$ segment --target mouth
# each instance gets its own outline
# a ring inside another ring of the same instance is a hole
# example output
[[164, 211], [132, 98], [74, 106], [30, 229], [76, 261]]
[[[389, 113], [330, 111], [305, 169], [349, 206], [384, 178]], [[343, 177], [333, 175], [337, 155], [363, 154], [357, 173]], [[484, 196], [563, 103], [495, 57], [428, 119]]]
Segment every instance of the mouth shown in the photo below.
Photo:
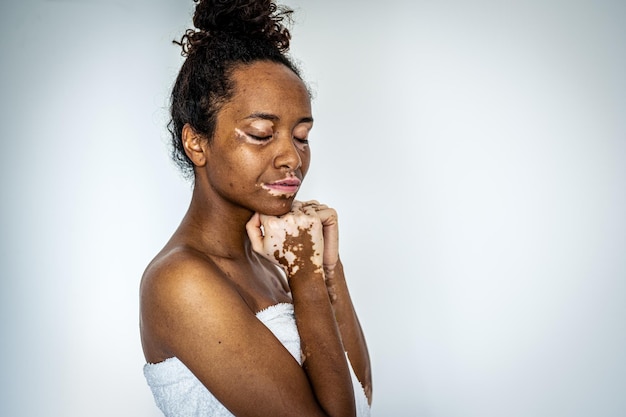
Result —
[[262, 188], [267, 190], [273, 195], [292, 195], [296, 194], [301, 184], [301, 180], [296, 177], [289, 177], [270, 183], [262, 184]]

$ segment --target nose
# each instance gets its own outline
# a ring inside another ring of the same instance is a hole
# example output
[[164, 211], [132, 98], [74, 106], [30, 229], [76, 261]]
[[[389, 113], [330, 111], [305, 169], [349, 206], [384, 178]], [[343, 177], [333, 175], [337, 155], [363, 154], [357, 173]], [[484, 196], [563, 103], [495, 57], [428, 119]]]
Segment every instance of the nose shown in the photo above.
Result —
[[289, 171], [294, 171], [301, 167], [302, 163], [302, 159], [294, 141], [289, 135], [285, 135], [277, 142], [277, 151], [274, 160], [274, 166], [279, 169], [286, 169]]

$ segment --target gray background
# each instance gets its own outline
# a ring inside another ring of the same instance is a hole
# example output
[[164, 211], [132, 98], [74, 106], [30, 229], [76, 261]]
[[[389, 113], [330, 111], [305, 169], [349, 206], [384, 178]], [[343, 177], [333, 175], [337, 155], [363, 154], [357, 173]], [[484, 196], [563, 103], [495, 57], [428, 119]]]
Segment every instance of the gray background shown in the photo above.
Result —
[[[336, 207], [340, 212], [343, 261], [370, 346], [374, 369], [374, 416], [485, 417], [622, 416], [626, 415], [626, 20], [626, 2], [611, 1], [336, 1], [290, 1], [297, 10], [292, 51], [314, 91], [313, 167], [300, 197], [318, 199]], [[0, 315], [2, 330], [0, 416], [159, 416], [141, 372], [143, 363], [138, 334], [138, 282], [144, 267], [174, 229], [188, 205], [190, 189], [169, 162], [166, 147], [167, 96], [182, 59], [170, 41], [189, 27], [193, 2], [176, 0], [2, 1], [0, 12], [2, 182]]]

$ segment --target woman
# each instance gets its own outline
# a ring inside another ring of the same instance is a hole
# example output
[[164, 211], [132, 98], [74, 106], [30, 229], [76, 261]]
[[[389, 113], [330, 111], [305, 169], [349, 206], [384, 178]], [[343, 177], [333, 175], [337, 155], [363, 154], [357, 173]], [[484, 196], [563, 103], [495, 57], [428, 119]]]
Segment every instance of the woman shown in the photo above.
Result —
[[313, 124], [309, 93], [287, 53], [290, 35], [280, 22], [292, 12], [267, 1], [198, 1], [193, 20], [196, 30], [188, 30], [180, 43], [186, 58], [173, 89], [171, 107], [174, 157], [184, 171], [193, 174], [194, 185], [191, 204], [177, 231], [146, 269], [141, 286], [141, 336], [146, 361], [144, 372], [158, 405], [167, 416], [341, 416], [368, 415], [371, 398], [370, 365], [365, 341], [351, 302], [338, 253], [338, 227], [336, 211], [320, 203], [295, 201], [296, 194], [310, 164], [308, 136]]

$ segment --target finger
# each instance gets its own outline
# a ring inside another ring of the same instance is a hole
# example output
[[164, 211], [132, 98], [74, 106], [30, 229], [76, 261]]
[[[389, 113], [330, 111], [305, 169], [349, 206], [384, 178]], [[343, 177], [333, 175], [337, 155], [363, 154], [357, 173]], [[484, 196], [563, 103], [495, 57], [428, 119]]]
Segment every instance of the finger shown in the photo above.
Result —
[[302, 205], [305, 206], [318, 206], [319, 204], [320, 203], [316, 200], [308, 200], [310, 201], [303, 202]]
[[292, 208], [291, 210], [292, 212], [297, 211], [303, 206], [303, 203], [301, 201], [295, 200], [292, 204]]
[[324, 262], [326, 266], [333, 267], [337, 262], [339, 239], [338, 220], [336, 211], [330, 208], [326, 208], [317, 212], [316, 214], [322, 223], [323, 227], [323, 235], [325, 246], [328, 250], [324, 254]]
[[333, 225], [338, 223], [337, 212], [333, 209], [325, 206], [316, 210], [318, 216], [322, 222], [326, 226]]
[[319, 211], [329, 209], [329, 207], [325, 204], [321, 204], [317, 201], [315, 200], [311, 200], [304, 203], [303, 202], [303, 207], [311, 207], [315, 209], [315, 210], [319, 212]]
[[259, 213], [255, 213], [252, 217], [246, 224], [246, 230], [252, 246], [253, 250], [258, 253], [262, 253], [263, 245], [263, 234], [261, 228], [261, 222]]
[[305, 206], [300, 210], [308, 216], [318, 217], [319, 218], [316, 208], [313, 206]]

